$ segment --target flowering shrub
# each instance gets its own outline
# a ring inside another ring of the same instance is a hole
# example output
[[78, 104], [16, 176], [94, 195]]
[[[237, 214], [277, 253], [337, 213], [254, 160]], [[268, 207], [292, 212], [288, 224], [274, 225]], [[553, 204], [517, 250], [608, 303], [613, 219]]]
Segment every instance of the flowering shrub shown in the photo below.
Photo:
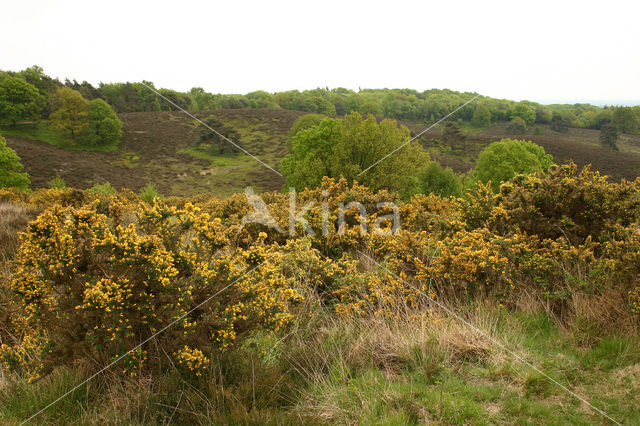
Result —
[[[245, 250], [235, 250], [227, 246], [228, 240], [220, 220], [210, 217], [191, 204], [179, 209], [156, 203], [150, 206], [140, 205], [133, 211], [125, 210], [120, 201], [116, 199], [106, 206], [96, 201], [78, 208], [57, 206], [47, 210], [31, 223], [23, 237], [10, 287], [21, 300], [29, 330], [38, 330], [39, 335], [28, 335], [15, 347], [3, 347], [0, 357], [8, 363], [17, 356], [32, 350], [35, 340], [49, 347], [43, 356], [44, 368], [85, 356], [99, 358], [102, 354], [112, 357], [122, 353], [174, 322], [158, 339], [168, 349], [190, 342], [211, 342], [214, 347], [223, 348], [232, 343], [243, 324], [250, 322], [274, 329], [284, 326], [291, 317], [287, 312], [288, 303], [299, 301], [302, 296], [290, 287], [278, 264], [277, 256], [264, 267], [249, 273], [245, 280], [239, 280], [248, 270], [278, 252], [260, 243]], [[223, 298], [200, 308], [200, 302], [236, 280], [237, 284], [229, 289]], [[143, 350], [131, 367], [131, 371], [144, 363], [146, 356]], [[191, 315], [186, 314], [197, 307]]]
[[[603, 294], [614, 291], [631, 313], [640, 314], [640, 238], [637, 223], [640, 213], [639, 182], [610, 183], [596, 173], [570, 165], [551, 168], [548, 173], [519, 176], [501, 185], [499, 194], [482, 183], [463, 199], [418, 195], [398, 207], [402, 226], [394, 231], [388, 203], [396, 198], [385, 191], [375, 193], [356, 183], [348, 185], [346, 179], [324, 179], [321, 187], [296, 193], [297, 210], [312, 202], [303, 217], [316, 234], [304, 236], [302, 224], [296, 223], [295, 234], [282, 233], [265, 225], [241, 222], [252, 207], [241, 193], [223, 200], [204, 196], [188, 198], [171, 197], [147, 203], [126, 189], [114, 195], [89, 193], [66, 188], [35, 191], [31, 194], [0, 190], [0, 201], [31, 206], [42, 213], [28, 225], [12, 264], [6, 264], [1, 297], [12, 313], [0, 330], [0, 361], [5, 368], [33, 380], [52, 367], [85, 357], [109, 362], [160, 331], [164, 332], [126, 357], [120, 364], [123, 372], [131, 375], [163, 363], [157, 348], [174, 357], [175, 364], [198, 377], [209, 368], [212, 351], [223, 350], [254, 330], [283, 331], [295, 318], [304, 302], [322, 304], [339, 315], [396, 316], [416, 307], [431, 316], [428, 298], [455, 300], [492, 298], [512, 307], [524, 292], [546, 298], [550, 308], [563, 315], [575, 294]], [[269, 193], [261, 195], [272, 216], [283, 231], [289, 228], [289, 194]], [[385, 232], [372, 232], [375, 224]]]

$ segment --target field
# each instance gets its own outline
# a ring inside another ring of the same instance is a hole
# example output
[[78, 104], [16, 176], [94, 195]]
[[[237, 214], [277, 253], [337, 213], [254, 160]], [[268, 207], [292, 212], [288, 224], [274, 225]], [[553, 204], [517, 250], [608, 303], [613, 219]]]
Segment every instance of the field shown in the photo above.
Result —
[[[282, 179], [244, 154], [213, 155], [199, 148], [197, 122], [180, 112], [121, 113], [125, 134], [119, 146], [102, 151], [81, 150], [49, 132], [46, 121], [35, 131], [23, 124], [8, 130], [7, 143], [19, 153], [33, 182], [33, 193], [0, 189], [0, 417], [4, 424], [180, 424], [640, 424], [640, 276], [639, 191], [640, 136], [622, 135], [619, 152], [602, 149], [596, 131], [573, 129], [562, 135], [542, 126], [542, 135], [509, 135], [502, 124], [468, 133], [466, 139], [450, 147], [442, 142], [439, 129], [430, 130], [420, 141], [433, 157], [461, 174], [472, 169], [478, 153], [491, 142], [506, 137], [529, 139], [543, 146], [558, 163], [575, 162], [606, 174], [609, 180], [572, 163], [510, 180], [495, 194], [479, 186], [460, 199], [418, 194], [407, 201], [342, 179], [324, 179], [321, 188], [300, 190], [297, 199], [311, 205], [305, 217], [317, 233], [306, 236], [300, 225], [290, 234], [242, 219], [253, 208], [241, 192], [249, 184], [262, 194], [267, 209], [282, 229], [288, 229], [290, 200]], [[276, 168], [286, 154], [288, 129], [304, 113], [280, 110], [238, 109], [194, 112], [202, 120], [211, 115], [238, 130], [245, 149]], [[360, 232], [357, 209], [339, 212], [344, 200], [357, 200], [367, 210], [366, 228], [392, 225], [380, 203], [396, 202], [402, 226], [397, 233]], [[151, 199], [133, 194], [150, 182], [166, 197]], [[83, 190], [106, 181], [122, 191], [112, 194]], [[46, 189], [54, 175], [64, 177], [68, 188]], [[420, 124], [405, 123], [415, 135]]]
[[[137, 191], [148, 183], [156, 184], [162, 194], [169, 195], [192, 195], [202, 192], [224, 197], [252, 185], [259, 191], [280, 190], [284, 185], [284, 180], [242, 153], [222, 156], [213, 156], [195, 148], [198, 137], [197, 122], [181, 112], [120, 113], [124, 126], [124, 136], [117, 150], [109, 152], [82, 151], [70, 149], [69, 141], [61, 141], [52, 137], [43, 122], [39, 134], [50, 143], [33, 140], [33, 131], [27, 123], [17, 130], [8, 129], [0, 130], [6, 136], [8, 143], [21, 157], [35, 188], [47, 187], [48, 182], [57, 175], [65, 179], [67, 185], [79, 188], [88, 188], [97, 183], [109, 182], [116, 188], [127, 188]], [[446, 146], [440, 139], [440, 131], [437, 127], [426, 133], [420, 140], [436, 160], [458, 172], [466, 172], [471, 169], [479, 152], [491, 142], [505, 137], [524, 138], [538, 143], [560, 163], [573, 161], [582, 166], [587, 164], [616, 180], [623, 178], [632, 180], [640, 174], [640, 135], [623, 135], [619, 143], [620, 152], [603, 149], [598, 142], [599, 132], [594, 130], [572, 129], [566, 134], [554, 132], [543, 126], [543, 135], [509, 135], [502, 123], [483, 130], [470, 133], [465, 142], [454, 146]], [[233, 110], [199, 111], [194, 113], [200, 120], [212, 115], [237, 129], [247, 150], [276, 169], [287, 152], [286, 139], [290, 126], [303, 112], [272, 109], [237, 109]], [[403, 123], [415, 133], [423, 129], [423, 124]]]

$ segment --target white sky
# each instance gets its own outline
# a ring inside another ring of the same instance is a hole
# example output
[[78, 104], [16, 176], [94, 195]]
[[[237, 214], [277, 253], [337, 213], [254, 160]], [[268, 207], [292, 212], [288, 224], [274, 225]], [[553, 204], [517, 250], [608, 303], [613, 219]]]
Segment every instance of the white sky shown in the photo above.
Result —
[[93, 83], [150, 80], [158, 86], [185, 91], [196, 85], [216, 93], [245, 93], [259, 89], [270, 91], [323, 87], [372, 88], [394, 87], [418, 89], [441, 88], [470, 91], [501, 98], [549, 101], [640, 103], [640, 5], [633, 1], [470, 1], [466, 2], [340, 1], [171, 1], [93, 1], [0, 0], [0, 70], [19, 70], [35, 64], [42, 66], [49, 75]]

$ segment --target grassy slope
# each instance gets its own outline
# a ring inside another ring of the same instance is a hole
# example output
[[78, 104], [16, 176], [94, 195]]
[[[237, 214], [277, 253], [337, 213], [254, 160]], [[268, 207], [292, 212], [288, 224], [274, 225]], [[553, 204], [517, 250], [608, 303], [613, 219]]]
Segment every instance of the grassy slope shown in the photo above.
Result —
[[32, 140], [45, 142], [59, 148], [76, 151], [86, 151], [109, 152], [114, 151], [118, 149], [117, 144], [108, 145], [96, 147], [83, 146], [78, 144], [71, 139], [51, 129], [47, 120], [39, 121], [35, 129], [31, 123], [18, 123], [15, 127], [7, 126], [0, 126], [0, 134], [5, 135], [16, 136]]
[[[183, 377], [176, 370], [150, 380], [144, 377], [121, 381], [108, 374], [73, 393], [38, 418], [38, 423], [131, 423], [160, 424], [168, 422], [206, 424], [213, 422], [263, 424], [336, 422], [342, 424], [574, 424], [606, 423], [602, 416], [528, 367], [524, 366], [471, 330], [445, 319], [428, 322], [407, 320], [386, 322], [375, 319], [348, 321], [318, 318], [316, 323], [308, 323], [284, 337], [256, 335], [239, 348], [223, 353], [212, 361], [211, 374], [200, 380]], [[567, 332], [561, 329], [545, 314], [508, 313], [498, 308], [477, 310], [469, 315], [474, 324], [490, 330], [512, 349], [619, 421], [630, 424], [640, 424], [640, 348], [638, 339]], [[0, 386], [0, 414], [7, 422], [20, 421], [55, 399], [84, 378], [82, 369], [63, 369], [31, 386], [21, 382], [7, 382]]]

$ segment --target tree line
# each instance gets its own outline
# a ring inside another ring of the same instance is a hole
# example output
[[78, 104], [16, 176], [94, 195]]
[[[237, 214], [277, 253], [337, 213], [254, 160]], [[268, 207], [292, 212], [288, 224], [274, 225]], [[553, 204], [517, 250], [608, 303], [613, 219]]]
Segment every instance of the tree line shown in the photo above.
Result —
[[19, 122], [30, 121], [35, 129], [41, 119], [48, 118], [52, 129], [69, 138], [77, 145], [98, 146], [107, 146], [118, 142], [122, 135], [122, 123], [111, 105], [101, 97], [93, 96], [95, 93], [85, 96], [79, 91], [45, 75], [42, 69], [35, 66], [17, 73], [0, 72], [0, 123], [15, 127]]
[[[302, 91], [294, 90], [272, 93], [260, 90], [245, 94], [213, 94], [197, 86], [185, 93], [158, 87], [158, 92], [182, 108], [192, 110], [204, 110], [250, 108], [279, 108], [316, 113], [332, 117], [341, 117], [353, 111], [363, 114], [371, 114], [401, 120], [429, 123], [439, 120], [477, 94], [469, 92], [459, 92], [447, 89], [433, 89], [421, 91], [410, 89], [362, 89], [358, 91], [342, 88], [320, 88]], [[640, 131], [640, 107], [609, 106], [601, 107], [583, 103], [546, 105], [529, 101], [515, 101], [482, 96], [463, 108], [456, 114], [459, 120], [481, 129], [497, 122], [508, 122], [517, 129], [525, 129], [532, 125], [549, 125], [554, 131], [565, 132], [571, 127], [601, 130], [603, 126], [614, 126], [618, 132], [633, 133]], [[67, 87], [77, 91], [87, 100], [101, 99], [110, 105], [116, 113], [131, 112], [173, 110], [174, 106], [160, 100], [145, 84], [156, 89], [152, 82], [101, 83], [96, 87], [85, 81], [79, 83], [75, 80], [60, 81], [46, 75], [41, 67], [35, 66], [19, 72], [0, 72], [0, 81], [9, 77], [18, 77], [35, 86], [45, 99], [55, 93], [58, 88]], [[38, 100], [27, 109], [33, 119], [34, 115], [48, 116], [52, 111], [53, 106]]]

